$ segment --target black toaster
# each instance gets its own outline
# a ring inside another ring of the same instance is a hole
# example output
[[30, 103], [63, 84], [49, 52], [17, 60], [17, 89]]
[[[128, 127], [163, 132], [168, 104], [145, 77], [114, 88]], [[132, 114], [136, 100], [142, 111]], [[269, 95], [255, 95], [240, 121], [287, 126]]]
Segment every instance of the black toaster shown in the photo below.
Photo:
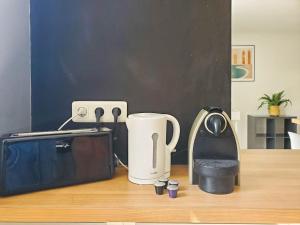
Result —
[[46, 132], [22, 133], [6, 135], [0, 138], [0, 195], [3, 196], [17, 194], [58, 187], [96, 181], [112, 178], [114, 174], [114, 159], [112, 145], [112, 134], [110, 129], [102, 128], [101, 130], [95, 129], [88, 129]]

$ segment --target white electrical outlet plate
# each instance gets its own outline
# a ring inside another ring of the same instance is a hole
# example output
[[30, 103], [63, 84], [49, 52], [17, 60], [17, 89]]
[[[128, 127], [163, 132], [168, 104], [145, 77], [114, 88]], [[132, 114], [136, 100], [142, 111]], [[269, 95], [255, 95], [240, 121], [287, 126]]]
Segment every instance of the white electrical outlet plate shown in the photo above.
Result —
[[[73, 122], [83, 123], [86, 122], [96, 122], [95, 110], [99, 107], [103, 108], [104, 112], [103, 116], [100, 118], [100, 122], [114, 122], [114, 118], [112, 113], [112, 109], [116, 107], [121, 109], [121, 113], [118, 118], [118, 122], [125, 122], [127, 118], [127, 102], [123, 101], [74, 101], [72, 104], [72, 112]], [[75, 116], [81, 110], [79, 109], [84, 109], [85, 115], [81, 115]]]

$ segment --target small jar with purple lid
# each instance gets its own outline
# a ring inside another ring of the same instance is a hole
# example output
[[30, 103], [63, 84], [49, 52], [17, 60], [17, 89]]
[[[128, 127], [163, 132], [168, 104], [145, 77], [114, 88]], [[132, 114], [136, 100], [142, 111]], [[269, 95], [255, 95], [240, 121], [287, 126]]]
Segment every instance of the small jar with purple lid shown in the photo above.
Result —
[[173, 185], [168, 185], [167, 189], [168, 191], [169, 197], [172, 198], [176, 198], [177, 197], [178, 187], [179, 186]]

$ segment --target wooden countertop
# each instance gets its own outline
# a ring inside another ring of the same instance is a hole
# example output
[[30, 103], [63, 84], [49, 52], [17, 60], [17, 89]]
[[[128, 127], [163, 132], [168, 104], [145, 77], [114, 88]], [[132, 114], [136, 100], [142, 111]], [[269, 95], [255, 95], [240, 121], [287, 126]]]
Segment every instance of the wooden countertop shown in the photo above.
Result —
[[300, 222], [300, 151], [284, 150], [249, 150], [241, 152], [241, 186], [237, 188], [234, 193], [227, 195], [213, 195], [200, 191], [197, 186], [188, 185], [187, 166], [180, 165], [172, 167], [173, 178], [177, 179], [181, 185], [178, 199], [170, 199], [167, 194], [157, 197], [152, 186], [135, 185], [127, 181], [126, 170], [119, 168], [114, 179], [95, 183], [56, 189], [34, 193], [11, 197], [0, 198], [0, 222], [105, 222], [109, 221], [130, 222], [153, 222], [176, 223], [293, 223]]

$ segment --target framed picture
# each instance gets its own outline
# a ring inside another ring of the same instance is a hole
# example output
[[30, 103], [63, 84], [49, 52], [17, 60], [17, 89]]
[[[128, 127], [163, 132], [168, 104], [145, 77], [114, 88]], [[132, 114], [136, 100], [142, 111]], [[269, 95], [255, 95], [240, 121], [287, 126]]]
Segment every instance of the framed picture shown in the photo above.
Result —
[[231, 75], [232, 81], [236, 81], [245, 82], [254, 81], [255, 79], [255, 46], [253, 45], [233, 45], [232, 48], [232, 56]]

